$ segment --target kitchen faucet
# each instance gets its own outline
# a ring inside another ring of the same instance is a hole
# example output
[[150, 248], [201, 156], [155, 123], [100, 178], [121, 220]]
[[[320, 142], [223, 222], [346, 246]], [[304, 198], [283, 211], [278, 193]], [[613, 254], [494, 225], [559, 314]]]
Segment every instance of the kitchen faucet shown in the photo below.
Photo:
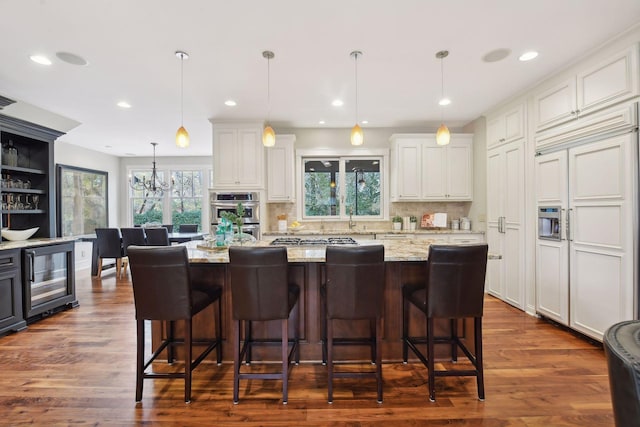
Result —
[[354, 222], [352, 218], [353, 212], [353, 208], [350, 208], [349, 215], [349, 225], [348, 223], [349, 230], [352, 230], [356, 225], [355, 220]]

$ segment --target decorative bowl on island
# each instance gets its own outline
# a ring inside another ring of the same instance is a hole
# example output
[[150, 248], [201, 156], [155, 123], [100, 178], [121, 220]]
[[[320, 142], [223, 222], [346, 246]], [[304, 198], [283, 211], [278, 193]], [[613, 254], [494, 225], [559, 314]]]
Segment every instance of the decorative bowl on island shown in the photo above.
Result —
[[7, 228], [1, 228], [1, 234], [2, 238], [12, 241], [21, 241], [26, 240], [33, 236], [39, 229], [39, 227], [35, 227], [30, 229], [20, 230], [11, 230]]

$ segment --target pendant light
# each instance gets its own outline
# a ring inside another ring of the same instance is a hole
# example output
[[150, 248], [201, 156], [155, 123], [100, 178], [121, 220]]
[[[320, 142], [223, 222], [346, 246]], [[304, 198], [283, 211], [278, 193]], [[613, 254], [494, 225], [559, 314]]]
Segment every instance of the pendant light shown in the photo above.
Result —
[[364, 144], [364, 137], [363, 132], [361, 128], [358, 123], [358, 77], [357, 64], [358, 56], [362, 55], [362, 51], [351, 51], [350, 56], [354, 58], [355, 68], [355, 95], [356, 117], [356, 122], [354, 126], [351, 131], [350, 140], [352, 145], [357, 146]]
[[[445, 145], [449, 144], [450, 140], [450, 132], [448, 128], [444, 123], [443, 116], [445, 110], [441, 109], [441, 124], [437, 131], [436, 136], [436, 141], [438, 145]], [[444, 80], [443, 63], [443, 59], [448, 56], [449, 52], [447, 50], [443, 50], [436, 53], [436, 58], [440, 59], [441, 65], [441, 98], [438, 104], [442, 107], [447, 105], [451, 102], [449, 99], [444, 97]]]
[[262, 142], [265, 147], [273, 147], [275, 144], [275, 133], [269, 122], [270, 120], [270, 60], [276, 55], [271, 51], [263, 51], [262, 56], [267, 59], [267, 122], [262, 135]]
[[163, 192], [168, 190], [171, 188], [171, 184], [161, 181], [156, 170], [156, 147], [159, 143], [153, 142], [149, 143], [153, 146], [153, 153], [152, 170], [150, 178], [148, 180], [143, 174], [142, 179], [135, 177], [129, 177], [129, 184], [132, 189], [136, 191], [143, 191], [149, 195], [152, 195], [156, 197], [161, 197]]
[[189, 147], [190, 142], [189, 135], [187, 131], [183, 125], [183, 115], [184, 111], [183, 102], [183, 66], [184, 60], [189, 58], [188, 54], [182, 51], [176, 51], [175, 54], [180, 60], [181, 64], [181, 87], [180, 91], [181, 101], [181, 125], [176, 134], [176, 145], [181, 148], [185, 148]]

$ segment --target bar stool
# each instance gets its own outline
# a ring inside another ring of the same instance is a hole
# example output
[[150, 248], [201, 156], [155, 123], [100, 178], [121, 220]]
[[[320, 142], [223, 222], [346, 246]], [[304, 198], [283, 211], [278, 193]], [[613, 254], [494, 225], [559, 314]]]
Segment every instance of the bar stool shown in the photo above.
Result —
[[[382, 336], [382, 321], [384, 306], [384, 285], [385, 281], [384, 246], [380, 245], [350, 247], [328, 246], [326, 250], [326, 282], [322, 289], [325, 311], [326, 339], [323, 343], [323, 354], [327, 354], [328, 382], [328, 402], [333, 403], [333, 378], [356, 378], [371, 377], [377, 380], [377, 399], [379, 404], [383, 401], [381, 342]], [[334, 372], [333, 347], [336, 345], [366, 345], [371, 347], [371, 360], [376, 366], [373, 372]], [[356, 320], [370, 320], [370, 336], [365, 338], [334, 338], [333, 319]]]
[[[172, 378], [185, 378], [185, 402], [190, 402], [192, 372], [209, 354], [212, 350], [216, 349], [218, 365], [222, 363], [221, 304], [222, 287], [211, 287], [205, 290], [195, 289], [192, 283], [186, 246], [153, 247], [149, 246], [129, 246], [129, 253], [137, 326], [136, 400], [142, 401], [143, 379]], [[216, 338], [192, 340], [192, 317], [215, 302], [218, 303], [218, 315], [216, 320]], [[167, 322], [167, 336], [153, 353], [149, 359], [145, 362], [145, 320], [158, 320]], [[178, 345], [183, 345], [185, 353], [184, 360], [184, 372], [155, 373], [146, 370], [163, 350], [167, 349], [167, 362], [174, 363], [174, 347]], [[175, 322], [179, 320], [185, 321], [184, 338], [174, 337]], [[194, 360], [192, 346], [207, 346]]]
[[[407, 364], [409, 347], [428, 369], [429, 400], [435, 401], [435, 376], [476, 376], [479, 400], [484, 400], [483, 362], [482, 345], [482, 323], [485, 279], [487, 258], [487, 245], [431, 245], [429, 251], [425, 284], [403, 285], [403, 361]], [[451, 346], [452, 361], [457, 361], [457, 352], [458, 346], [472, 364], [474, 369], [435, 370], [434, 355], [434, 345], [444, 343]], [[410, 337], [409, 332], [409, 305], [413, 305], [426, 315], [426, 337]], [[471, 353], [458, 336], [457, 319], [474, 318], [474, 354]], [[435, 337], [434, 332], [434, 322], [435, 318], [450, 319], [450, 337]], [[415, 345], [427, 343], [427, 357]]]
[[[299, 364], [298, 331], [299, 315], [293, 315], [293, 338], [289, 340], [289, 331], [288, 320], [298, 300], [300, 290], [297, 285], [289, 283], [287, 252], [285, 247], [247, 247], [231, 246], [229, 250], [229, 262], [232, 302], [232, 314], [234, 326], [234, 382], [233, 401], [236, 405], [239, 401], [239, 379], [282, 379], [283, 405], [288, 401], [288, 372], [293, 359]], [[246, 355], [246, 363], [251, 364], [251, 348], [256, 345], [277, 343], [281, 345], [282, 368], [280, 373], [240, 373], [240, 362]], [[282, 334], [280, 339], [256, 339], [252, 337], [251, 323], [255, 321], [268, 321], [280, 319]], [[240, 347], [240, 336], [241, 322], [245, 327], [244, 345]], [[293, 345], [288, 351], [289, 343]]]

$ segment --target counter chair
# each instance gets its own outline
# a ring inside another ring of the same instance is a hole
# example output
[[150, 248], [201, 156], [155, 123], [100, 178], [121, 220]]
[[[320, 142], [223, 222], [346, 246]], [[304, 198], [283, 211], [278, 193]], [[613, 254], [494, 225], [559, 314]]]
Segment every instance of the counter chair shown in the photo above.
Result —
[[[421, 284], [408, 284], [403, 286], [403, 361], [407, 364], [409, 347], [428, 370], [429, 399], [435, 402], [435, 377], [448, 376], [475, 376], [477, 380], [478, 397], [481, 401], [485, 399], [483, 373], [482, 326], [484, 292], [487, 258], [487, 245], [431, 245], [428, 256], [425, 281]], [[451, 345], [452, 362], [457, 362], [457, 350], [459, 347], [472, 364], [473, 369], [436, 370], [434, 360], [434, 345], [443, 343]], [[426, 337], [413, 337], [409, 335], [409, 312], [411, 304], [426, 315]], [[470, 352], [458, 333], [457, 319], [473, 318], [474, 354]], [[434, 319], [450, 319], [450, 335], [446, 337], [435, 337], [434, 332]], [[418, 349], [417, 345], [426, 343], [427, 349], [426, 356]]]
[[[297, 304], [299, 296], [299, 286], [289, 283], [287, 252], [285, 247], [249, 247], [231, 246], [229, 250], [229, 265], [231, 286], [234, 345], [234, 378], [233, 401], [236, 405], [239, 401], [239, 383], [241, 379], [282, 379], [282, 387], [283, 405], [288, 401], [288, 380], [289, 368], [293, 359], [299, 364], [298, 334], [299, 315], [293, 314], [293, 338], [289, 338], [289, 318], [292, 314], [293, 307]], [[241, 360], [246, 357], [246, 365], [251, 364], [251, 350], [254, 345], [277, 344], [281, 346], [282, 367], [280, 372], [270, 373], [241, 372]], [[269, 321], [278, 319], [281, 324], [281, 339], [257, 339], [252, 337], [251, 324], [255, 321]], [[240, 335], [241, 323], [245, 326], [244, 342], [241, 349], [240, 344], [241, 339]], [[291, 350], [288, 349], [291, 342]]]
[[198, 225], [196, 224], [180, 224], [179, 226], [179, 230], [177, 230], [181, 233], [196, 233], [198, 230]]
[[603, 336], [603, 344], [608, 366], [610, 389], [614, 418], [616, 427], [640, 427], [640, 320], [630, 320], [617, 323], [610, 327]]
[[[326, 354], [328, 377], [328, 402], [333, 404], [333, 378], [375, 378], [377, 383], [377, 402], [383, 402], [381, 342], [382, 338], [382, 322], [384, 307], [384, 289], [385, 279], [384, 246], [379, 245], [349, 247], [331, 246], [326, 247], [326, 281], [321, 289], [324, 302], [326, 340], [323, 341], [323, 355]], [[371, 362], [375, 364], [375, 371], [367, 372], [334, 372], [334, 350], [335, 345], [365, 345], [371, 347]], [[333, 321], [338, 319], [349, 320], [369, 320], [370, 336], [365, 338], [335, 338]]]
[[97, 238], [98, 254], [98, 269], [95, 277], [101, 277], [103, 265], [103, 259], [115, 259], [116, 267], [116, 277], [121, 278], [127, 266], [127, 260], [122, 243], [122, 237], [118, 228], [96, 228], [95, 230]]
[[162, 227], [166, 228], [168, 232], [168, 233], [172, 233], [173, 231], [173, 224], [162, 224]]
[[[217, 355], [217, 364], [222, 363], [221, 317], [221, 287], [211, 287], [206, 290], [195, 289], [191, 280], [187, 250], [184, 246], [153, 247], [149, 246], [130, 246], [128, 249], [132, 279], [137, 327], [136, 396], [136, 402], [142, 401], [143, 379], [174, 378], [185, 378], [185, 402], [190, 403], [192, 372], [215, 348]], [[216, 302], [218, 306], [218, 316], [212, 320], [216, 323], [216, 337], [212, 338], [194, 340], [192, 336], [192, 317]], [[167, 321], [167, 335], [149, 359], [145, 361], [145, 320]], [[163, 350], [167, 349], [167, 361], [171, 364], [174, 360], [174, 346], [184, 345], [184, 372], [176, 372], [158, 373], [146, 370]], [[175, 321], [184, 321], [184, 338], [175, 338]], [[204, 350], [193, 360], [193, 346], [207, 346]]]
[[135, 227], [131, 228], [121, 228], [122, 242], [123, 250], [125, 257], [127, 254], [127, 247], [134, 245], [139, 246], [143, 246], [147, 245], [145, 232], [143, 228], [139, 227]]
[[171, 244], [170, 242], [167, 228], [163, 227], [154, 227], [152, 228], [146, 228], [145, 230], [147, 242], [147, 245], [156, 246], [170, 246]]

